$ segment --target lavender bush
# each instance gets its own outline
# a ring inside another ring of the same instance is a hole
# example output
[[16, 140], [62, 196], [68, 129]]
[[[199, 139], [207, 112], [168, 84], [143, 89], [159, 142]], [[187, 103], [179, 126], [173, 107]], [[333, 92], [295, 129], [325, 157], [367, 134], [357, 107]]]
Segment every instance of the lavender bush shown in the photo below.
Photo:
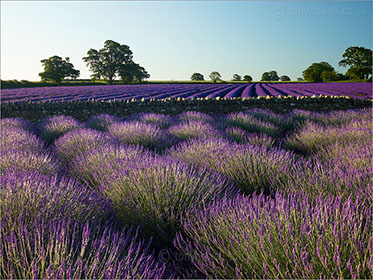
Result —
[[93, 148], [104, 145], [109, 144], [115, 144], [116, 142], [109, 134], [95, 130], [91, 129], [84, 128], [80, 128], [68, 132], [64, 135], [58, 138], [55, 142], [55, 150], [60, 159], [67, 163], [69, 162], [79, 154], [83, 153]]
[[24, 226], [35, 221], [48, 223], [50, 221], [71, 219], [84, 225], [86, 222], [98, 219], [108, 219], [110, 215], [110, 205], [102, 195], [82, 185], [77, 184], [73, 179], [56, 176], [50, 176], [31, 171], [27, 172], [16, 172], [12, 171], [1, 175], [2, 194], [1, 199], [1, 208], [2, 217], [6, 218], [8, 224], [1, 226], [10, 232], [21, 216]]
[[230, 136], [231, 139], [240, 144], [247, 144], [263, 146], [263, 145], [269, 148], [273, 147], [275, 142], [274, 138], [271, 137], [265, 134], [249, 133], [245, 130], [237, 127], [229, 127], [225, 129], [226, 134]]
[[152, 113], [137, 113], [139, 114], [134, 114], [127, 118], [128, 121], [132, 121], [136, 120], [141, 122], [153, 124], [160, 128], [165, 129], [169, 127], [174, 123], [174, 119], [170, 116], [162, 114]]
[[82, 127], [82, 124], [74, 118], [70, 116], [67, 116], [62, 115], [58, 116], [54, 116], [46, 119], [39, 123], [38, 127], [40, 134], [48, 143], [52, 143], [59, 137], [69, 131], [75, 129]]
[[88, 150], [84, 153], [78, 154], [75, 157], [70, 163], [70, 173], [75, 177], [92, 188], [96, 189], [100, 189], [100, 182], [106, 180], [123, 164], [128, 165], [133, 162], [141, 162], [151, 160], [153, 154], [149, 151], [144, 149], [140, 146], [127, 146], [120, 144], [115, 145], [106, 143], [105, 145], [100, 145]]
[[0, 124], [1, 130], [3, 130], [9, 128], [17, 128], [31, 132], [35, 132], [35, 128], [36, 129], [34, 124], [27, 120], [24, 120], [20, 118], [6, 118], [0, 120]]
[[289, 176], [290, 172], [296, 161], [294, 154], [278, 149], [267, 150], [266, 146], [259, 146], [232, 144], [227, 141], [222, 139], [211, 138], [202, 140], [194, 140], [183, 143], [176, 147], [169, 150], [169, 154], [174, 157], [179, 158], [189, 163], [209, 168], [220, 173], [230, 179], [241, 188], [244, 193], [250, 193], [263, 190], [267, 193], [273, 192], [270, 188], [270, 182], [280, 181]]
[[[163, 278], [165, 267], [156, 262], [154, 258], [148, 251], [149, 245], [142, 241], [137, 241], [135, 236], [125, 230], [118, 231], [108, 225], [103, 228], [88, 225], [82, 226], [70, 220], [58, 220], [47, 223], [39, 223], [33, 222], [26, 226], [20, 216], [12, 232], [2, 232], [1, 237], [2, 241], [1, 270], [2, 277], [9, 279], [127, 279], [154, 279]], [[5, 217], [1, 223], [8, 223]]]
[[271, 189], [275, 189], [284, 192], [303, 192], [308, 194], [310, 199], [312, 199], [320, 195], [323, 196], [334, 195], [344, 200], [350, 196], [355, 197], [364, 196], [373, 197], [372, 180], [372, 168], [362, 169], [347, 165], [342, 162], [335, 161], [323, 163], [316, 159], [306, 161], [302, 160], [297, 162], [288, 173], [279, 180], [274, 177], [269, 178]]
[[271, 111], [271, 110], [259, 108], [251, 108], [253, 109], [246, 110], [245, 113], [265, 122], [269, 122], [277, 126], [281, 127], [286, 128], [291, 125], [292, 119], [287, 115], [277, 114]]
[[127, 122], [115, 123], [111, 125], [108, 129], [109, 133], [114, 137], [124, 144], [131, 145], [141, 145], [146, 148], [153, 150], [161, 150], [173, 144], [175, 140], [169, 135], [166, 131], [162, 130], [153, 124], [149, 124], [135, 121], [131, 122]]
[[33, 172], [20, 173], [12, 172], [1, 176], [2, 193], [1, 200], [1, 251], [0, 264], [2, 277], [9, 279], [31, 278], [42, 279], [124, 278], [152, 278], [163, 277], [164, 267], [156, 264], [152, 256], [148, 251], [149, 244], [136, 241], [137, 237], [125, 230], [119, 231], [109, 224], [101, 222], [111, 218], [110, 204], [98, 193], [83, 186], [77, 185], [73, 180], [54, 176], [50, 177]]
[[143, 161], [123, 162], [117, 166], [117, 168], [108, 178], [98, 177], [96, 179], [100, 184], [102, 192], [110, 199], [118, 213], [121, 220], [128, 224], [141, 226], [144, 236], [153, 236], [158, 244], [166, 243], [172, 240], [175, 234], [180, 228], [180, 218], [188, 209], [197, 208], [202, 205], [208, 204], [212, 200], [227, 195], [232, 195], [235, 191], [231, 184], [224, 178], [205, 169], [191, 168], [180, 161], [169, 158], [165, 158], [156, 156], [149, 161]]
[[46, 143], [38, 137], [30, 132], [21, 128], [14, 126], [5, 127], [7, 126], [1, 128], [1, 147], [3, 151], [11, 149], [22, 151], [28, 151], [36, 153], [42, 153], [46, 151]]
[[267, 121], [265, 121], [258, 119], [251, 115], [252, 114], [246, 113], [241, 112], [239, 113], [233, 113], [228, 115], [227, 118], [227, 125], [242, 128], [248, 131], [248, 132], [257, 133], [262, 133], [267, 134], [270, 136], [276, 136], [279, 132], [279, 127]]
[[85, 125], [89, 128], [90, 128], [102, 131], [107, 131], [107, 128], [114, 123], [123, 121], [122, 120], [122, 118], [115, 116], [107, 114], [98, 114], [100, 115], [96, 115], [92, 116], [86, 120]]
[[201, 121], [189, 120], [191, 121], [181, 123], [173, 126], [168, 129], [169, 133], [181, 141], [197, 138], [218, 137], [222, 135], [222, 133], [213, 127], [211, 124]]
[[193, 111], [187, 111], [178, 115], [178, 119], [183, 122], [192, 121], [209, 122], [213, 122], [213, 117], [207, 114], [201, 112]]
[[0, 166], [1, 172], [16, 171], [20, 172], [23, 171], [33, 171], [45, 174], [53, 175], [58, 173], [61, 169], [61, 165], [59, 161], [49, 152], [41, 153], [33, 153], [35, 152], [25, 150], [25, 151], [14, 149], [1, 150]]
[[355, 121], [357, 122], [352, 122], [346, 126], [340, 128], [332, 127], [327, 127], [311, 122], [306, 125], [298, 132], [288, 137], [286, 141], [288, 148], [307, 154], [317, 153], [318, 150], [323, 149], [336, 142], [343, 146], [348, 143], [354, 142], [367, 143], [371, 142], [371, 122], [367, 121]]
[[293, 279], [340, 278], [345, 279], [370, 278], [373, 272], [372, 255], [372, 204], [364, 198], [350, 199], [342, 203], [339, 197], [316, 198], [315, 203], [309, 203], [307, 195], [292, 195], [284, 196], [278, 192], [273, 200], [263, 195], [249, 197], [239, 196], [232, 200], [226, 199], [206, 208], [202, 211], [192, 209], [183, 220], [183, 232], [177, 236], [174, 242], [176, 246], [189, 257], [191, 261], [206, 278], [230, 279], [237, 278]]

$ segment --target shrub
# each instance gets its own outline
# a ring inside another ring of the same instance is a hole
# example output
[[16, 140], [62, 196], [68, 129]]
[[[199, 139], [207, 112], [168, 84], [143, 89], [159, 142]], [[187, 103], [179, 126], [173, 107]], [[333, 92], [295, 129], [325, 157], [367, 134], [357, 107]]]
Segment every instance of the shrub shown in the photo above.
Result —
[[2, 151], [10, 150], [27, 151], [32, 152], [36, 154], [46, 152], [46, 143], [38, 137], [30, 132], [18, 127], [14, 126], [7, 127], [1, 127], [1, 145]]
[[161, 150], [173, 144], [175, 140], [171, 137], [164, 131], [160, 129], [156, 126], [152, 124], [142, 123], [142, 122], [133, 121], [129, 122], [114, 123], [108, 128], [108, 132], [124, 144], [129, 145], [141, 145], [146, 148], [153, 150]]
[[66, 116], [63, 115], [59, 116], [54, 116], [46, 119], [41, 122], [38, 126], [41, 136], [49, 143], [53, 143], [55, 139], [56, 139], [67, 132], [72, 130], [75, 129], [82, 127], [82, 124], [74, 118], [70, 116]]
[[128, 224], [141, 226], [145, 237], [153, 236], [157, 245], [166, 244], [172, 241], [176, 232], [180, 230], [180, 219], [188, 209], [197, 208], [210, 202], [213, 198], [217, 198], [234, 193], [234, 189], [224, 178], [205, 169], [192, 168], [188, 166], [180, 161], [168, 158], [162, 158], [157, 156], [148, 161], [138, 161], [126, 162], [117, 165], [117, 168], [108, 179], [95, 178], [102, 186], [101, 190], [112, 202], [121, 220]]
[[269, 122], [277, 126], [282, 127], [286, 127], [290, 124], [287, 122], [292, 121], [286, 116], [288, 115], [277, 114], [268, 109], [256, 108], [253, 108], [246, 110], [245, 113], [265, 122]]
[[95, 192], [77, 184], [69, 179], [42, 175], [35, 173], [13, 173], [4, 174], [1, 178], [2, 191], [1, 204], [1, 260], [0, 264], [2, 277], [19, 279], [32, 278], [38, 279], [63, 278], [70, 279], [95, 278], [155, 278], [162, 277], [164, 273], [164, 267], [157, 264], [152, 256], [148, 251], [149, 245], [141, 241], [136, 241], [137, 237], [125, 229], [119, 231], [111, 224], [102, 222], [111, 217], [108, 203], [102, 196]]
[[94, 130], [90, 129], [82, 128], [80, 129], [76, 129], [68, 132], [64, 135], [58, 138], [55, 142], [55, 149], [58, 156], [66, 163], [68, 163], [79, 154], [87, 151], [93, 148], [103, 145], [117, 143], [109, 134]]
[[192, 121], [193, 120], [190, 121], [175, 125], [169, 128], [169, 133], [181, 141], [187, 140], [190, 139], [199, 138], [218, 137], [223, 135], [211, 125], [211, 124], [200, 121]]
[[30, 171], [28, 172], [10, 172], [6, 173], [1, 176], [2, 195], [1, 200], [1, 211], [7, 218], [7, 225], [11, 227], [6, 229], [11, 231], [18, 218], [22, 216], [22, 221], [26, 225], [36, 220], [41, 223], [56, 220], [71, 219], [84, 225], [88, 221], [92, 221], [101, 217], [108, 218], [110, 211], [110, 206], [106, 201], [102, 195], [82, 185], [77, 184], [74, 180], [65, 177], [43, 175], [37, 172]]
[[266, 146], [258, 147], [260, 146], [232, 144], [225, 140], [221, 139], [211, 138], [212, 139], [194, 140], [182, 143], [175, 148], [168, 150], [171, 156], [182, 159], [188, 163], [210, 168], [212, 170], [216, 171], [230, 179], [245, 193], [249, 194], [263, 190], [267, 193], [273, 192], [270, 188], [270, 183], [278, 180], [282, 180], [288, 176], [295, 163], [295, 158], [294, 154], [278, 149], [267, 150]]
[[207, 114], [201, 112], [195, 111], [187, 111], [178, 115], [178, 119], [184, 122], [188, 121], [213, 122], [213, 117]]
[[87, 119], [85, 123], [87, 127], [98, 130], [103, 131], [107, 131], [108, 127], [114, 123], [123, 121], [122, 120], [122, 118], [115, 116], [107, 114], [101, 114], [97, 115], [94, 115]]
[[190, 257], [191, 261], [206, 278], [228, 279], [255, 278], [307, 279], [324, 278], [369, 278], [373, 271], [371, 260], [372, 250], [371, 228], [372, 220], [372, 205], [365, 199], [361, 198], [354, 200], [350, 198], [342, 204], [341, 199], [333, 196], [325, 198], [318, 197], [314, 203], [309, 201], [306, 195], [293, 195], [284, 196], [278, 193], [273, 200], [263, 195], [249, 197], [239, 196], [232, 200], [226, 199], [202, 210], [191, 210], [183, 220], [183, 232], [177, 236], [173, 244]]
[[225, 129], [225, 131], [234, 141], [240, 144], [247, 144], [263, 146], [263, 145], [267, 147], [268, 148], [270, 148], [274, 146], [275, 140], [271, 137], [265, 134], [249, 133], [245, 130], [237, 127], [229, 127]]
[[127, 146], [119, 144], [114, 145], [105, 143], [107, 144], [98, 146], [97, 146], [83, 153], [76, 155], [74, 159], [71, 160], [70, 165], [70, 173], [82, 182], [95, 189], [100, 189], [100, 181], [106, 180], [114, 173], [116, 169], [120, 168], [121, 164], [129, 164], [132, 162], [137, 162], [150, 160], [152, 154], [150, 151], [146, 150], [139, 146]]
[[34, 124], [27, 120], [23, 120], [23, 119], [16, 117], [18, 118], [9, 118], [1, 119], [0, 122], [1, 130], [7, 129], [10, 128], [17, 128], [31, 132], [35, 132], [35, 128]]
[[120, 231], [116, 230], [109, 226], [103, 228], [91, 227], [88, 224], [82, 228], [72, 221], [53, 221], [46, 225], [33, 223], [29, 226], [24, 226], [20, 218], [12, 233], [2, 233], [1, 237], [3, 246], [2, 253], [7, 263], [1, 262], [2, 276], [6, 278], [27, 279], [126, 279], [155, 279], [164, 278], [165, 266], [157, 263], [152, 255], [148, 252], [149, 244], [142, 241], [137, 241], [136, 234], [134, 237], [124, 229]]
[[59, 161], [54, 158], [51, 154], [47, 152], [38, 154], [31, 151], [25, 151], [14, 149], [1, 150], [0, 166], [1, 172], [18, 171], [18, 172], [25, 171], [33, 171], [38, 172], [43, 174], [54, 175], [58, 173], [61, 169], [61, 165]]
[[169, 127], [174, 123], [174, 119], [170, 116], [162, 114], [152, 113], [137, 113], [139, 114], [134, 114], [127, 119], [127, 120], [131, 121], [136, 120], [141, 122], [153, 124], [160, 128], [164, 129]]
[[286, 139], [286, 143], [289, 148], [305, 154], [314, 154], [321, 149], [324, 149], [332, 144], [338, 142], [341, 146], [354, 142], [367, 143], [371, 141], [371, 129], [365, 121], [361, 121], [357, 122], [352, 122], [347, 126], [339, 128], [331, 127], [327, 127], [314, 123], [310, 122], [306, 125], [298, 132], [290, 136]]
[[277, 136], [279, 132], [279, 128], [275, 125], [269, 122], [260, 120], [247, 113], [239, 112], [241, 113], [233, 113], [228, 115], [227, 118], [227, 122], [229, 126], [232, 126], [242, 128], [249, 132], [254, 133], [262, 133], [267, 134], [270, 136]]

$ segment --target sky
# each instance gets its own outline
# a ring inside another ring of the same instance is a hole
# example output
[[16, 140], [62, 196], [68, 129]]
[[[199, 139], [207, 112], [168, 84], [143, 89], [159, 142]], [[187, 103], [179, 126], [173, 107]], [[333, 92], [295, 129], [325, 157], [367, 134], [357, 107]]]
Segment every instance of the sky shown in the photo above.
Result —
[[80, 79], [89, 78], [92, 73], [82, 60], [90, 48], [99, 50], [108, 39], [130, 46], [134, 56], [134, 61], [144, 67], [152, 77], [148, 80], [189, 80], [194, 71], [203, 74], [206, 80], [212, 71], [218, 71], [224, 80], [231, 80], [234, 74], [244, 75], [248, 74], [259, 81], [263, 72], [274, 70], [280, 75], [287, 75], [293, 80], [302, 76], [302, 71], [315, 62], [328, 61], [337, 71], [345, 73], [346, 69], [338, 66], [344, 50], [350, 46], [361, 46], [372, 49], [372, 1], [332, 1], [328, 2], [314, 1], [290, 1], [284, 2], [270, 1], [83, 1], [7, 1], [1, 0], [1, 79], [6, 80], [14, 79], [35, 81], [40, 80], [38, 73], [44, 71], [40, 60], [56, 55], [70, 58], [70, 62], [81, 72]]

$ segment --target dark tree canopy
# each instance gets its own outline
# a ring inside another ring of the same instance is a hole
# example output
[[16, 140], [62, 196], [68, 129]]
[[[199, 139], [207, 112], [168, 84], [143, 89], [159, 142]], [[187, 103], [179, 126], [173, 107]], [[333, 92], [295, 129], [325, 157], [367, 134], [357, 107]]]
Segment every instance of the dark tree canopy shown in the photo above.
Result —
[[200, 73], [193, 73], [191, 77], [191, 80], [194, 81], [204, 81], [204, 76]]
[[216, 83], [217, 81], [221, 81], [221, 76], [219, 72], [213, 71], [215, 72], [211, 72], [211, 74], [209, 76], [212, 81]]
[[241, 81], [242, 79], [242, 77], [240, 75], [236, 74], [234, 74], [232, 80], [233, 81]]
[[301, 77], [299, 77], [298, 76], [297, 81], [303, 81], [305, 80]]
[[53, 56], [49, 58], [41, 60], [41, 62], [44, 68], [44, 72], [39, 73], [40, 78], [41, 76], [42, 81], [46, 81], [61, 82], [64, 78], [69, 77], [73, 79], [75, 79], [80, 76], [80, 71], [75, 69], [73, 65], [70, 61], [68, 57], [64, 59], [58, 56]]
[[276, 71], [273, 70], [269, 72], [264, 72], [262, 75], [261, 81], [277, 81], [281, 78], [279, 78]]
[[326, 62], [321, 62], [319, 63], [314, 63], [305, 70], [303, 72], [303, 76], [306, 81], [313, 82], [321, 82], [323, 81], [322, 74], [324, 71], [327, 72], [332, 72], [329, 74], [324, 74], [324, 77], [328, 76], [329, 77], [330, 77], [335, 74], [330, 74], [335, 72], [334, 68], [328, 63]]
[[137, 82], [141, 82], [145, 79], [149, 78], [150, 76], [146, 70], [138, 64], [131, 62], [132, 63], [123, 64], [118, 72], [118, 74], [121, 78], [121, 80], [128, 83]]
[[362, 47], [348, 47], [342, 56], [344, 58], [339, 62], [339, 66], [345, 67], [350, 66], [346, 73], [347, 76], [352, 79], [368, 79], [371, 74], [372, 76], [372, 50]]
[[280, 78], [281, 81], [291, 81], [290, 77], [286, 75], [282, 75]]
[[108, 40], [104, 42], [104, 47], [98, 51], [94, 49], [89, 50], [86, 57], [83, 57], [83, 61], [87, 62], [87, 65], [93, 73], [91, 76], [93, 80], [102, 78], [106, 80], [111, 84], [117, 75], [121, 77], [125, 81], [141, 80], [150, 76], [145, 70], [144, 68], [133, 62], [133, 54], [129, 46], [120, 44], [111, 40]]
[[253, 81], [253, 78], [249, 75], [244, 75], [243, 78], [243, 80], [249, 82]]

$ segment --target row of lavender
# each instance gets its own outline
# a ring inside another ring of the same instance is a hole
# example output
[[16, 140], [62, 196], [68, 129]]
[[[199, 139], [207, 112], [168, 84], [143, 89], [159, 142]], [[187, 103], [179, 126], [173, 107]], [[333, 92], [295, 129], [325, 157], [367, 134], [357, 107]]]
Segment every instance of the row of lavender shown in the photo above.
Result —
[[1, 278], [166, 278], [171, 277], [202, 278], [370, 278], [373, 272], [372, 183], [371, 110], [352, 110], [345, 112], [315, 113], [296, 110], [288, 114], [279, 115], [263, 109], [251, 109], [245, 112], [214, 116], [196, 112], [187, 112], [174, 116], [146, 113], [133, 115], [124, 120], [110, 115], [93, 116], [84, 123], [67, 116], [51, 117], [36, 125], [20, 119], [2, 119], [1, 124], [2, 155], [0, 163], [2, 192], [1, 203]]
[[363, 99], [372, 98], [372, 83], [329, 83], [325, 84], [309, 83], [290, 83], [286, 84], [280, 83], [278, 84], [221, 84], [217, 85], [211, 84], [191, 84], [177, 85], [173, 84], [153, 85], [127, 85], [105, 86], [87, 86], [65, 87], [55, 87], [12, 89], [6, 89], [2, 90], [2, 102], [9, 102], [34, 101], [62, 101], [87, 100], [91, 99], [100, 100], [108, 100], [149, 99], [182, 98], [188, 99], [197, 98], [251, 98], [271, 96], [273, 97], [286, 96], [300, 97], [325, 96], [344, 96], [359, 99]]

